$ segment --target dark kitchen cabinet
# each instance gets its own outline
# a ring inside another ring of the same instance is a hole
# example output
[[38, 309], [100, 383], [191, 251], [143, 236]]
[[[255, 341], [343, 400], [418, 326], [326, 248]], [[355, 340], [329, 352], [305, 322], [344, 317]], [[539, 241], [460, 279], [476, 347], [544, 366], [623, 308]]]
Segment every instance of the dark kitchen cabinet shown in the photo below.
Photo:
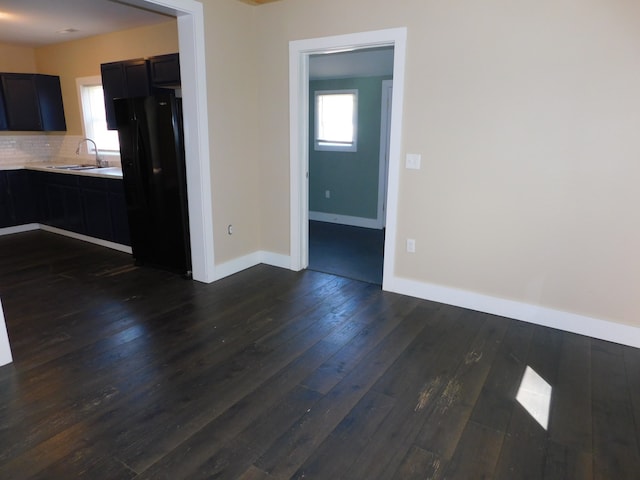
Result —
[[42, 121], [43, 130], [48, 131], [66, 131], [66, 121], [64, 111], [60, 80], [58, 76], [44, 75], [35, 75], [35, 81]]
[[22, 170], [9, 170], [5, 171], [0, 171], [0, 228], [29, 224], [38, 222], [37, 200], [33, 193], [31, 181], [28, 171]]
[[3, 89], [1, 88], [2, 86], [0, 81], [0, 131], [3, 131], [8, 129], [7, 117], [6, 106], [4, 99]]
[[85, 231], [88, 236], [107, 240], [111, 240], [113, 230], [110, 212], [108, 195], [106, 187], [107, 180], [103, 178], [89, 177], [79, 177], [79, 182], [82, 196], [84, 211], [84, 215]]
[[11, 208], [11, 200], [9, 192], [7, 171], [0, 171], [0, 228], [8, 227], [13, 225], [12, 215]]
[[86, 231], [84, 219], [82, 198], [78, 183], [78, 176], [52, 173], [46, 176], [44, 184], [46, 205], [44, 210], [45, 216], [42, 223], [76, 233], [85, 234]]
[[117, 98], [132, 98], [142, 96], [147, 96], [151, 94], [151, 86], [149, 77], [148, 65], [146, 59], [134, 59], [118, 62], [107, 63], [101, 65], [102, 84], [104, 93], [107, 123], [108, 129], [116, 129], [115, 113], [113, 100]]
[[33, 223], [39, 222], [38, 204], [30, 172], [26, 170], [10, 170], [6, 172], [7, 174], [8, 184], [13, 216], [13, 225], [23, 225]]
[[0, 228], [36, 223], [42, 224], [124, 245], [130, 245], [128, 217], [122, 179], [114, 179], [20, 169], [22, 170], [0, 170]]
[[130, 245], [128, 221], [122, 180], [67, 174], [30, 171], [33, 176], [32, 185], [45, 193], [40, 197], [41, 207], [40, 223], [96, 238], [125, 245]]
[[4, 109], [4, 117], [0, 122], [0, 128], [16, 131], [66, 131], [66, 125], [59, 77], [55, 76], [35, 74], [4, 73], [0, 74], [2, 91], [0, 105], [0, 111]]
[[130, 246], [131, 244], [127, 208], [123, 184], [123, 180], [107, 180], [107, 189], [109, 202], [109, 206], [113, 231], [113, 242]]
[[177, 52], [172, 54], [162, 55], [151, 57], [148, 60], [151, 83], [153, 87], [179, 87], [181, 83], [180, 72], [179, 54]]
[[2, 87], [4, 92], [8, 129], [16, 131], [32, 131], [43, 130], [36, 86], [33, 75], [13, 74], [2, 74]]

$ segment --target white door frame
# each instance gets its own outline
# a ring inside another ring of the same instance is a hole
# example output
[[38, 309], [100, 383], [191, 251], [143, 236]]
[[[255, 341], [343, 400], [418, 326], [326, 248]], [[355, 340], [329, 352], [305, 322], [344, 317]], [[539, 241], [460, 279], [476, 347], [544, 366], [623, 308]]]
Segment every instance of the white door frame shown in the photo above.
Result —
[[162, 13], [173, 15], [177, 17], [181, 74], [184, 129], [189, 222], [190, 231], [193, 279], [207, 283], [216, 280], [214, 256], [213, 221], [208, 121], [204, 19], [202, 3], [192, 0], [123, 0], [126, 3]]
[[383, 289], [391, 278], [395, 268], [395, 257], [399, 179], [405, 67], [407, 28], [398, 28], [319, 38], [293, 41], [289, 45], [290, 147], [290, 241], [291, 269], [297, 271], [308, 268], [308, 219], [309, 121], [309, 57], [313, 54], [335, 53], [341, 51], [382, 46], [394, 46], [394, 62], [393, 75], [394, 83], [392, 103], [386, 217], [386, 234], [384, 256]]
[[384, 228], [386, 219], [385, 216], [386, 210], [387, 186], [389, 165], [389, 142], [391, 122], [391, 104], [393, 88], [393, 80], [382, 80], [381, 109], [379, 165], [378, 200], [378, 212], [377, 214], [378, 228]]

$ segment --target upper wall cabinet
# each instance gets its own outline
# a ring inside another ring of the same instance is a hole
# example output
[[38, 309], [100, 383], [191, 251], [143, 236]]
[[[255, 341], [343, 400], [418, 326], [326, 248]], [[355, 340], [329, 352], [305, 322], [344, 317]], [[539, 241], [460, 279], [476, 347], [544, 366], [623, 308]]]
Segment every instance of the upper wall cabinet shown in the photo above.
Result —
[[3, 92], [1, 86], [1, 81], [0, 83], [0, 131], [7, 130], [8, 128], [6, 110], [6, 105], [5, 105]]
[[148, 59], [151, 82], [154, 87], [179, 87], [181, 83], [180, 72], [179, 53], [173, 53], [175, 54], [170, 54], [151, 57]]
[[105, 104], [107, 123], [108, 129], [116, 129], [116, 123], [114, 105], [113, 100], [117, 98], [130, 98], [150, 95], [151, 91], [151, 86], [149, 78], [148, 65], [146, 59], [135, 59], [125, 61], [108, 63], [101, 65], [102, 82], [105, 100]]
[[1, 84], [0, 103], [0, 129], [16, 131], [66, 131], [66, 125], [59, 77], [47, 75], [33, 74], [0, 73]]
[[101, 69], [103, 88], [105, 99], [105, 106], [108, 129], [117, 129], [113, 100], [119, 98], [132, 98], [151, 95], [154, 90], [165, 88], [180, 87], [180, 76], [179, 53], [151, 57], [147, 59], [135, 59], [102, 64]]

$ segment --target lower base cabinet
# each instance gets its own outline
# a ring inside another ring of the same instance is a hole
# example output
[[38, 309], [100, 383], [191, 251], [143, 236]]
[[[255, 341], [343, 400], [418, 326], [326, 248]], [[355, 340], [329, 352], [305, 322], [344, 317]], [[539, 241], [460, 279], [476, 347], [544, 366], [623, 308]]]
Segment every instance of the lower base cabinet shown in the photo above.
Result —
[[8, 182], [8, 171], [0, 171], [0, 228], [8, 227], [13, 225], [13, 219], [10, 194]]
[[25, 170], [0, 171], [0, 227], [16, 226], [31, 223], [39, 223], [96, 238], [125, 245], [130, 245], [127, 211], [122, 180], [76, 175]]
[[86, 230], [86, 235], [93, 237], [126, 245], [130, 245], [128, 221], [122, 181], [102, 178], [78, 176], [83, 205], [84, 217], [84, 226]]
[[37, 203], [35, 198], [29, 171], [23, 170], [6, 170], [0, 172], [0, 228], [15, 226], [38, 222], [39, 217]]

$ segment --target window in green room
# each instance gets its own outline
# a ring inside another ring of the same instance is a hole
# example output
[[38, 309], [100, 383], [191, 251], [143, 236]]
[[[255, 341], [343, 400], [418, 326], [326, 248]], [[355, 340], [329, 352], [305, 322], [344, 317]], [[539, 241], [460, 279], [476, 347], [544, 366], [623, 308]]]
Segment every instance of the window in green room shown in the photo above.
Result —
[[315, 137], [314, 146], [315, 150], [351, 152], [357, 152], [357, 116], [358, 90], [336, 90], [334, 91], [315, 91]]

